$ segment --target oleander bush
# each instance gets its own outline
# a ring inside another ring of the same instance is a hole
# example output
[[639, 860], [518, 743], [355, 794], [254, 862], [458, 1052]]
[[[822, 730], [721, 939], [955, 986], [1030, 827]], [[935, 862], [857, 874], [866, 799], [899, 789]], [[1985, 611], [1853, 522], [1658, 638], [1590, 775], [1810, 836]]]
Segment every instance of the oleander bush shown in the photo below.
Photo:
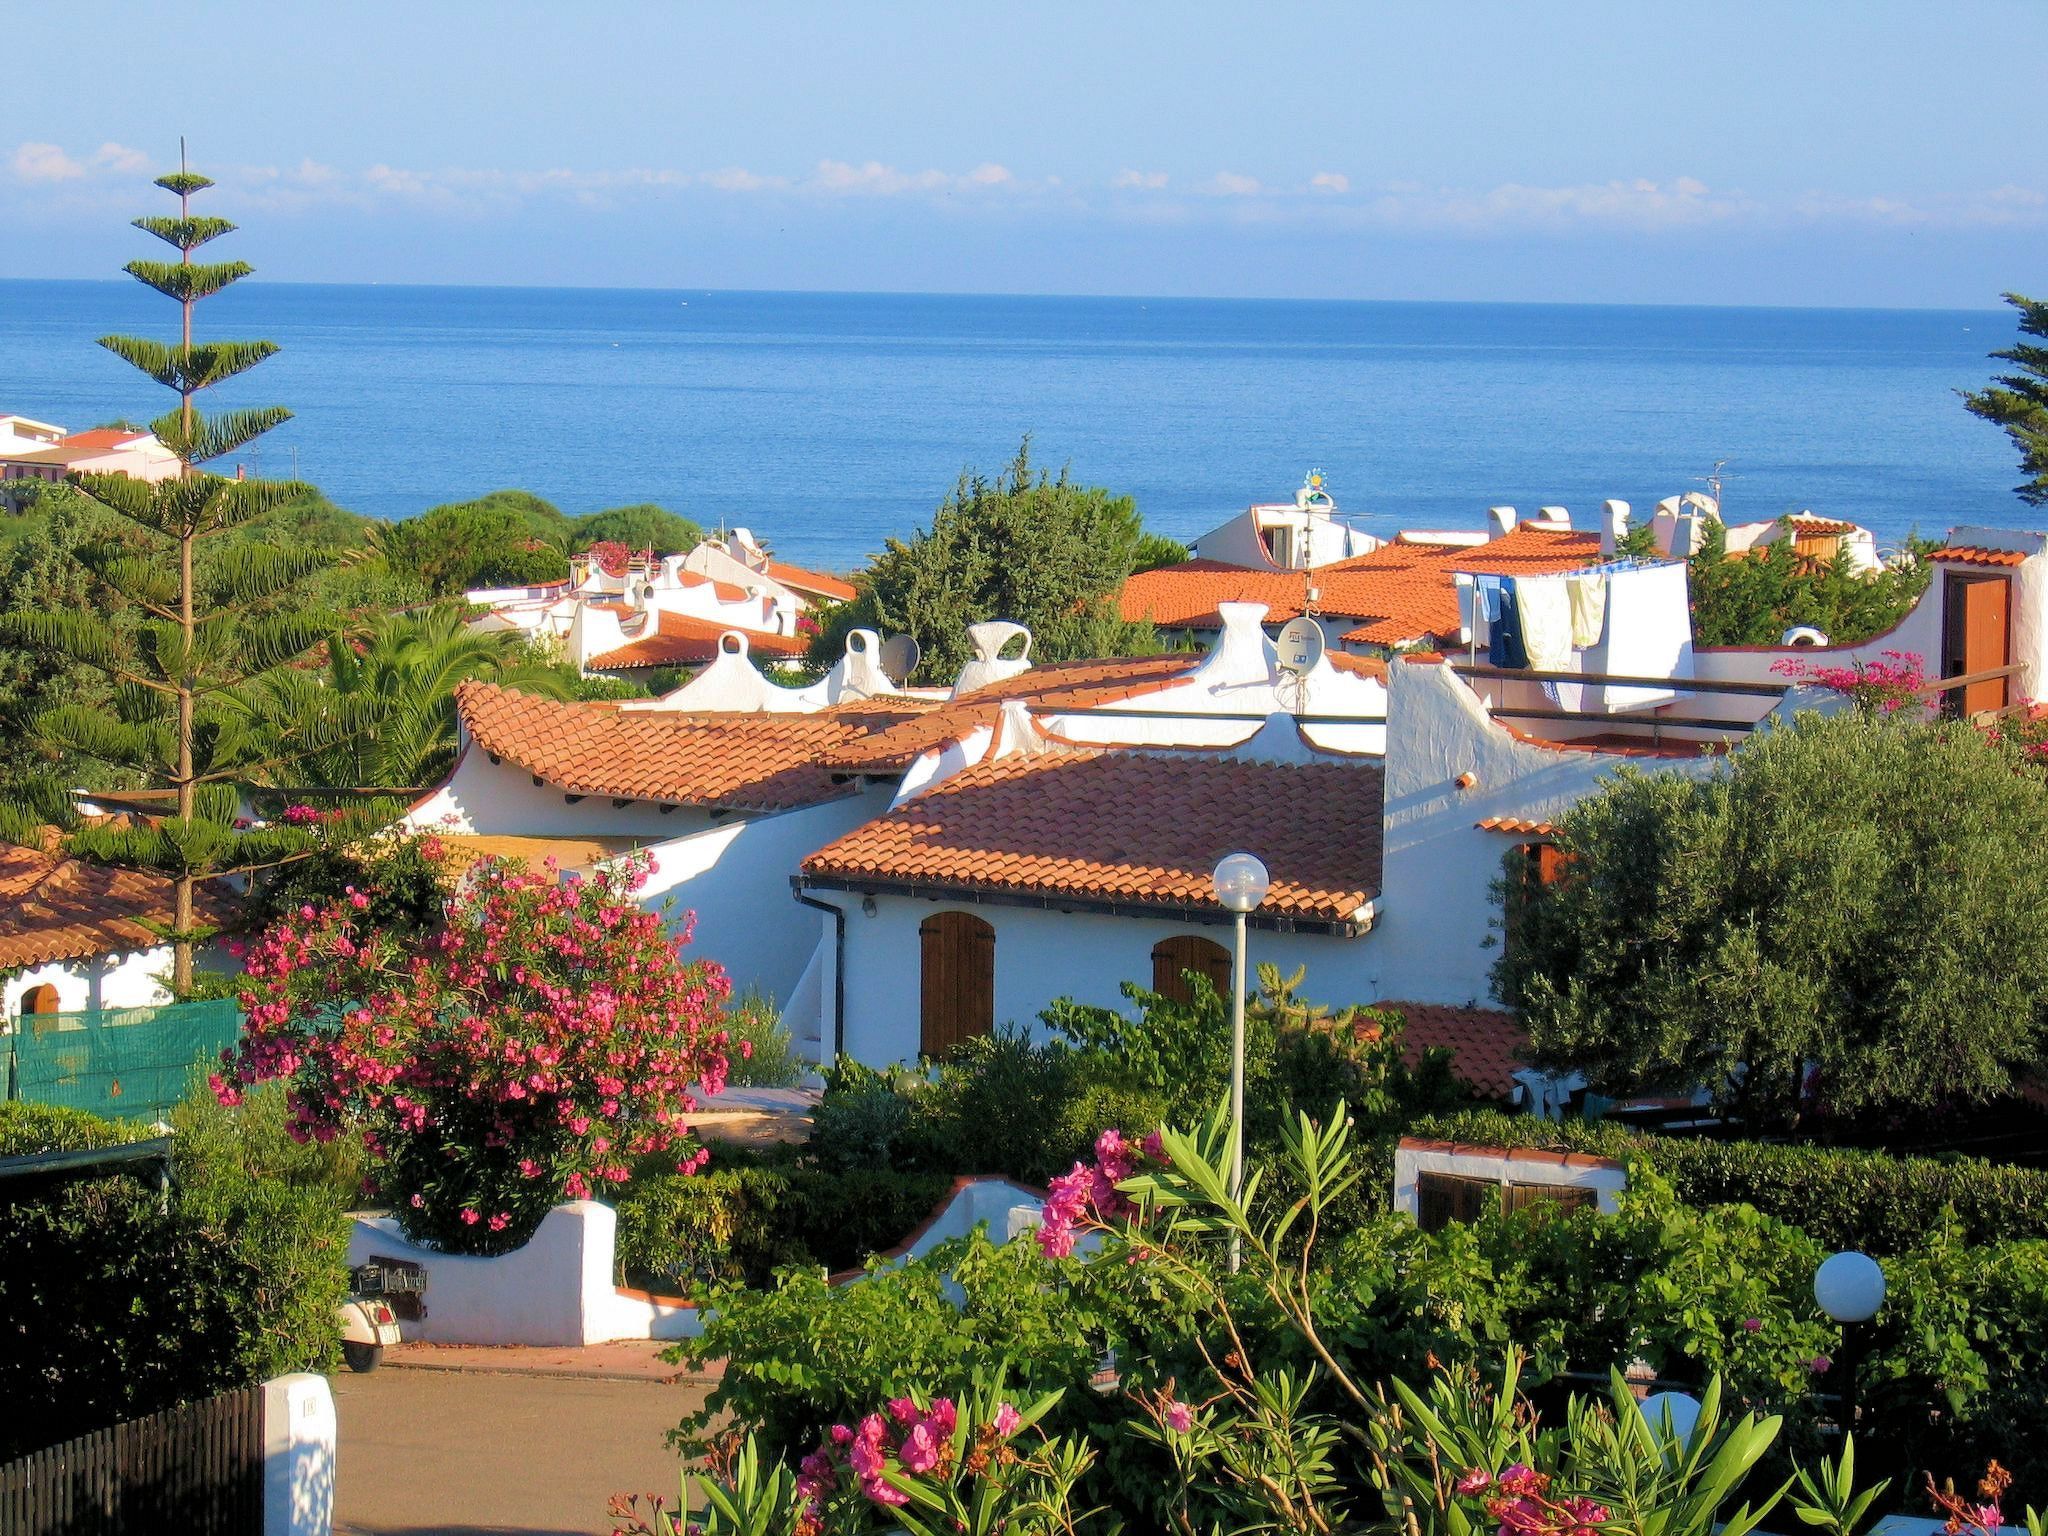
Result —
[[729, 1084], [736, 1086], [783, 1088], [796, 1086], [805, 1076], [807, 1065], [798, 1054], [789, 1031], [780, 1024], [780, 1011], [771, 998], [749, 987], [734, 998], [727, 1007], [723, 1026], [728, 1035]]
[[120, 1127], [105, 1118], [80, 1109], [21, 1101], [0, 1102], [0, 1158], [94, 1149], [128, 1139]]
[[835, 1271], [858, 1266], [869, 1254], [895, 1246], [927, 1218], [952, 1187], [946, 1175], [871, 1169], [829, 1170], [801, 1164], [793, 1156], [758, 1157], [722, 1150], [707, 1168], [693, 1175], [648, 1170], [633, 1180], [618, 1199], [618, 1261], [624, 1282], [666, 1292], [698, 1295], [717, 1285], [768, 1286], [777, 1270], [788, 1265]]

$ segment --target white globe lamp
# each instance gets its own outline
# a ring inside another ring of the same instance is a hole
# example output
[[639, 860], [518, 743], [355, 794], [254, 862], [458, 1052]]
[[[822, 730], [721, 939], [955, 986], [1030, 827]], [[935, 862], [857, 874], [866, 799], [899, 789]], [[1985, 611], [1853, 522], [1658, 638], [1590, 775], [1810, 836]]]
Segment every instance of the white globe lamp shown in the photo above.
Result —
[[1689, 1445], [1700, 1416], [1701, 1404], [1689, 1394], [1673, 1391], [1665, 1391], [1651, 1395], [1640, 1403], [1640, 1410], [1646, 1423], [1653, 1432], [1662, 1433], [1667, 1426], [1680, 1446]]
[[1270, 878], [1265, 865], [1254, 855], [1240, 852], [1228, 855], [1216, 865], [1212, 877], [1215, 895], [1220, 904], [1235, 913], [1247, 913], [1257, 908], [1264, 900], [1270, 888]]
[[1876, 1315], [1886, 1295], [1886, 1281], [1881, 1267], [1875, 1260], [1860, 1252], [1846, 1251], [1833, 1254], [1817, 1268], [1813, 1283], [1814, 1298], [1821, 1310], [1835, 1321], [1846, 1324], [1867, 1322]]

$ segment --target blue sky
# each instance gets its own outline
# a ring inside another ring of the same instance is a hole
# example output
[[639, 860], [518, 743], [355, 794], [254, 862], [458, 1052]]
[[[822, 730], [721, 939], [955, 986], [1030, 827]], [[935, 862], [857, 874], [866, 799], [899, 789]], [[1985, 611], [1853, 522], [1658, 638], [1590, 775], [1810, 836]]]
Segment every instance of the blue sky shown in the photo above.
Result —
[[2048, 162], [2029, 123], [2048, 49], [2048, 6], [2037, 0], [1494, 4], [952, 4], [357, 3], [344, 7], [210, 0], [170, 27], [157, 6], [80, 3], [9, 14], [7, 99], [0, 107], [0, 277], [104, 276], [139, 251], [125, 218], [158, 208], [145, 183], [189, 136], [197, 166], [222, 183], [208, 208], [244, 224], [233, 251], [275, 280], [1321, 297], [1990, 307], [2001, 289], [2048, 290]]

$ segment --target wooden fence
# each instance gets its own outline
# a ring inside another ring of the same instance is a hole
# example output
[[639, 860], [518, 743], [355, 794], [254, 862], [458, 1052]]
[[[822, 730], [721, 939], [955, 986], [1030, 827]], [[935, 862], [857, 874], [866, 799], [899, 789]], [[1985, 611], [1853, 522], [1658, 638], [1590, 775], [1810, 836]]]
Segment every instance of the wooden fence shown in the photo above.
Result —
[[183, 1405], [34, 1452], [0, 1467], [0, 1536], [111, 1536], [147, 1530], [175, 1532], [180, 1536], [261, 1536], [264, 1510], [264, 1387], [260, 1383], [198, 1403]]

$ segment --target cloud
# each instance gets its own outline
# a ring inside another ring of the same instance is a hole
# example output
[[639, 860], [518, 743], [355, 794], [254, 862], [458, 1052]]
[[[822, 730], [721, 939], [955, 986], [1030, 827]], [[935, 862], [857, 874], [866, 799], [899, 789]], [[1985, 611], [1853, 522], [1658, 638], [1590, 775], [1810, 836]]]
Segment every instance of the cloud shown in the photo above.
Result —
[[1148, 172], [1125, 168], [1112, 179], [1110, 184], [1113, 189], [1162, 190], [1168, 185], [1168, 174], [1162, 171]]
[[141, 174], [150, 168], [150, 158], [141, 151], [110, 141], [102, 144], [92, 157], [93, 168], [116, 174]]
[[1317, 172], [1311, 177], [1309, 185], [1313, 190], [1339, 194], [1348, 193], [1350, 186], [1349, 177], [1341, 173], [1329, 172]]
[[16, 179], [28, 182], [51, 183], [82, 178], [87, 173], [84, 165], [71, 157], [58, 145], [39, 142], [25, 142], [17, 148], [10, 163]]
[[784, 187], [788, 184], [783, 178], [764, 176], [742, 168], [734, 167], [702, 174], [702, 184], [721, 191], [740, 193], [754, 192]]
[[1253, 177], [1225, 170], [1218, 172], [1202, 189], [1217, 196], [1244, 197], [1255, 197], [1265, 191], [1260, 181]]
[[820, 161], [804, 189], [832, 195], [862, 195], [887, 196], [1013, 186], [1018, 184], [1011, 170], [999, 164], [985, 162], [963, 176], [932, 169], [908, 173], [874, 160], [857, 164], [829, 159]]
[[983, 163], [968, 174], [965, 179], [968, 184], [982, 186], [993, 186], [1010, 184], [1015, 181], [1013, 174], [1007, 167], [993, 163]]

